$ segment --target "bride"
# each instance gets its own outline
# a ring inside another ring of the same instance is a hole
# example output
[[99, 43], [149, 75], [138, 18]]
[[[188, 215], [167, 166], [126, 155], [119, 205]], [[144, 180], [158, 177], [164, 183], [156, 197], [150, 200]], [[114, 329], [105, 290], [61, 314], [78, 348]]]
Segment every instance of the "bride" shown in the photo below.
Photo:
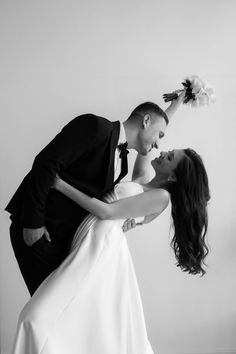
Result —
[[131, 256], [128, 247], [126, 237], [122, 229], [124, 219], [142, 217], [144, 225], [162, 213], [171, 201], [174, 235], [171, 242], [177, 261], [177, 265], [184, 271], [194, 274], [204, 274], [203, 262], [209, 250], [204, 242], [208, 224], [207, 213], [207, 203], [210, 199], [207, 175], [201, 158], [193, 149], [180, 149], [161, 153], [159, 158], [152, 159], [151, 164], [155, 172], [155, 177], [145, 185], [140, 178], [133, 179], [132, 182], [122, 182], [115, 186], [114, 190], [106, 195], [102, 201], [84, 194], [57, 177], [53, 187], [70, 198], [90, 212], [78, 228], [68, 251], [68, 255], [61, 265], [46, 278], [20, 313], [14, 343], [13, 354], [154, 354], [148, 338], [140, 293]]

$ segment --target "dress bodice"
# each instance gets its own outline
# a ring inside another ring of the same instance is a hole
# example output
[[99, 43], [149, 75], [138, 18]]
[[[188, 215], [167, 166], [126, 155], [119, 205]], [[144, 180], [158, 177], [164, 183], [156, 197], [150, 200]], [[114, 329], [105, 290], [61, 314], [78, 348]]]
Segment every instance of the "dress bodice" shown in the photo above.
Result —
[[[124, 182], [120, 182], [116, 184], [113, 190], [104, 195], [103, 200], [108, 203], [125, 198], [139, 194], [144, 192], [143, 187], [138, 183], [131, 181], [126, 181]], [[140, 222], [143, 221], [144, 217], [137, 217], [139, 218], [135, 218], [136, 222]]]
[[103, 200], [108, 203], [113, 202], [113, 201], [129, 197], [143, 192], [143, 187], [139, 184], [135, 182], [130, 181], [126, 181], [124, 182], [120, 182], [117, 184], [115, 186], [113, 190], [114, 191], [108, 192], [108, 193], [104, 195]]

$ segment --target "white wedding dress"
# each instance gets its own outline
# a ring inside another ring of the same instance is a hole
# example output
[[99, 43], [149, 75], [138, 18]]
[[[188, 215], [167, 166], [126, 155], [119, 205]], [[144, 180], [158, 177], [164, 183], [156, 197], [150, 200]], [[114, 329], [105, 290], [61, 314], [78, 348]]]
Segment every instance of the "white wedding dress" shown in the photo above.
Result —
[[[140, 293], [132, 260], [127, 243], [126, 236], [122, 230], [123, 220], [101, 220], [94, 216], [89, 214], [78, 228], [74, 236], [68, 256], [59, 267], [47, 277], [24, 307], [19, 316], [12, 354], [154, 354], [148, 339]], [[115, 186], [114, 191], [106, 195], [104, 199], [109, 202], [143, 192], [142, 186], [134, 182], [121, 182]]]

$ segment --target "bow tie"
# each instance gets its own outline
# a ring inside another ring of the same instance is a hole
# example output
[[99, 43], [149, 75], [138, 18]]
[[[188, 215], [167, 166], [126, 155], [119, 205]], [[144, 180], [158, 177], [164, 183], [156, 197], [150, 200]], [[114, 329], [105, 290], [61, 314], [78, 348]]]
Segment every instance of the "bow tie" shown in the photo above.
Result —
[[128, 155], [129, 152], [127, 148], [128, 144], [126, 141], [125, 143], [121, 144], [118, 145], [118, 147], [120, 151], [119, 157], [122, 158]]

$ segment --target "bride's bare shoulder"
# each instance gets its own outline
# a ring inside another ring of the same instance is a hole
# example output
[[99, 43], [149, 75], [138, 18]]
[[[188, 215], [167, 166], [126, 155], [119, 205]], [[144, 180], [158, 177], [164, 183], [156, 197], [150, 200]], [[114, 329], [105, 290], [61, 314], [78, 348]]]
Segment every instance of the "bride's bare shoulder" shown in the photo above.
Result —
[[129, 183], [140, 186], [144, 194], [145, 192], [149, 193], [150, 197], [157, 199], [158, 203], [159, 204], [164, 206], [162, 207], [166, 207], [168, 204], [170, 199], [170, 195], [168, 191], [166, 189], [162, 188], [157, 188], [151, 187], [146, 184], [143, 184], [136, 181], [138, 180], [133, 180], [129, 182]]
[[147, 186], [143, 185], [145, 186], [142, 186], [144, 193], [149, 193], [149, 195], [157, 201], [159, 205], [163, 207], [163, 211], [168, 205], [170, 200], [170, 194], [166, 189], [160, 188], [151, 188]]
[[145, 193], [146, 192], [152, 191], [154, 192], [158, 192], [156, 193], [167, 197], [171, 196], [170, 195], [169, 193], [166, 189], [159, 187], [157, 188], [151, 187], [146, 184], [141, 184], [140, 182], [140, 184], [142, 187]]

